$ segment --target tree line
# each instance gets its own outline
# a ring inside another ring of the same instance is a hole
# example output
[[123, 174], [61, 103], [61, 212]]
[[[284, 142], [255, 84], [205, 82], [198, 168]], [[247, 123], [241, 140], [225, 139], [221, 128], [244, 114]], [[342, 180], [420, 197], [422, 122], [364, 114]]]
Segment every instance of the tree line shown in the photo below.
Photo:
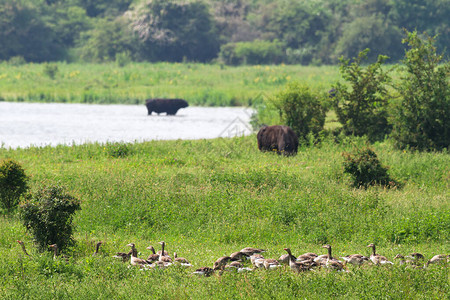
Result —
[[194, 0], [190, 1], [172, 0], [0, 0], [0, 60], [36, 62], [53, 61], [82, 61], [91, 62], [122, 61], [158, 61], [181, 62], [185, 61], [204, 62], [219, 61], [226, 64], [272, 64], [277, 63], [300, 64], [336, 64], [340, 57], [355, 57], [363, 49], [370, 48], [369, 61], [376, 61], [379, 54], [386, 54], [392, 62], [398, 61], [404, 54], [405, 49], [401, 42], [403, 28], [423, 32], [436, 37], [436, 46], [439, 52], [450, 46], [450, 27], [448, 19], [450, 12], [450, 0], [423, 1], [419, 0], [306, 0], [302, 1], [288, 0], [273, 1], [265, 0]]

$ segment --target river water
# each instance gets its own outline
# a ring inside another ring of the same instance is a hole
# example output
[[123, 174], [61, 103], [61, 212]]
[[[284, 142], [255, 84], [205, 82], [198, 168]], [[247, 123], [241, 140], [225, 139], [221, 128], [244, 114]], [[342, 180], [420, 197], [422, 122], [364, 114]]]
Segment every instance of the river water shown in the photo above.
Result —
[[175, 116], [159, 115], [147, 115], [146, 105], [105, 105], [83, 104], [35, 103], [0, 102], [0, 147], [9, 148], [24, 148], [32, 146], [54, 146], [60, 144], [68, 145], [95, 142], [103, 143], [110, 142], [139, 142], [151, 140], [190, 139], [207, 139], [221, 137], [231, 137], [251, 134], [250, 118], [253, 111], [247, 108], [223, 107], [191, 107], [180, 109]]

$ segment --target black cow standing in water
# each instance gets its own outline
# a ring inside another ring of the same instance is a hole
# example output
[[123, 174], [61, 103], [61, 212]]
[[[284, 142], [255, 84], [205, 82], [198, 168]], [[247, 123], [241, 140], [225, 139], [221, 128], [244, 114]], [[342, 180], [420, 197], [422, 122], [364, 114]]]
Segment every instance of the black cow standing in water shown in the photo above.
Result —
[[160, 113], [167, 113], [167, 115], [175, 115], [179, 109], [183, 108], [188, 107], [188, 103], [185, 100], [181, 99], [149, 99], [147, 100], [146, 101], [146, 106], [148, 110], [148, 115], [152, 115], [152, 112], [156, 112], [159, 116]]
[[298, 148], [298, 138], [292, 129], [288, 126], [278, 125], [268, 126], [262, 127], [259, 131], [257, 135], [258, 146], [259, 150], [264, 151], [275, 151], [279, 154], [290, 155], [296, 155]]

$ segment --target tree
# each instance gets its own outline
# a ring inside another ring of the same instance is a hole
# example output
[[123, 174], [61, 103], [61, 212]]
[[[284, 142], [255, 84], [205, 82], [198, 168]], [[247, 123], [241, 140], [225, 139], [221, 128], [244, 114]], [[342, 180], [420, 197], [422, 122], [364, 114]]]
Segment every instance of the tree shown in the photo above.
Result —
[[393, 127], [392, 136], [399, 148], [411, 148], [421, 150], [439, 150], [450, 146], [450, 88], [448, 78], [450, 71], [450, 62], [442, 63], [443, 55], [436, 54], [436, 49], [433, 38], [427, 36], [424, 40], [419, 37], [417, 31], [411, 32], [406, 31], [407, 37], [402, 41], [410, 47], [402, 61], [406, 72], [402, 77], [397, 89], [402, 99], [395, 108], [395, 112], [392, 117]]
[[379, 55], [377, 61], [365, 68], [361, 67], [362, 61], [366, 59], [369, 48], [359, 53], [351, 64], [349, 59], [340, 58], [340, 71], [343, 78], [347, 81], [351, 88], [349, 91], [345, 85], [338, 82], [333, 87], [335, 90], [333, 100], [336, 113], [339, 121], [343, 126], [343, 130], [345, 134], [359, 136], [367, 135], [370, 141], [382, 140], [390, 131], [390, 127], [387, 120], [388, 114], [387, 108], [389, 95], [385, 85], [390, 82], [390, 78], [387, 73], [382, 70], [381, 66], [388, 57]]
[[27, 184], [28, 178], [26, 175], [24, 170], [20, 164], [15, 161], [11, 159], [6, 159], [1, 161], [0, 162], [0, 205], [4, 208], [8, 210], [12, 208], [16, 207], [19, 202], [20, 197], [27, 189]]
[[60, 249], [64, 249], [72, 245], [74, 241], [72, 236], [73, 230], [72, 218], [76, 211], [81, 209], [80, 201], [74, 197], [68, 194], [59, 186], [53, 186], [40, 189], [36, 193], [28, 195], [27, 200], [20, 205], [20, 216], [26, 228], [33, 234], [35, 242], [37, 243], [41, 251], [48, 250], [48, 245], [56, 243]]
[[324, 126], [327, 109], [320, 99], [323, 98], [319, 95], [315, 95], [308, 87], [295, 82], [288, 84], [286, 89], [277, 94], [271, 101], [271, 103], [277, 110], [280, 116], [281, 122], [291, 127], [298, 136], [300, 143], [304, 143], [309, 140], [308, 136], [311, 134], [317, 138], [318, 134], [323, 130]]
[[189, 2], [169, 0], [148, 0], [126, 14], [129, 19], [132, 28], [139, 38], [142, 44], [141, 55], [146, 58], [154, 61], [159, 60], [180, 62], [185, 59], [196, 61], [206, 62], [216, 57], [219, 49], [219, 38], [215, 31], [215, 24], [206, 4], [197, 1]]
[[81, 42], [82, 46], [80, 50], [80, 55], [83, 60], [94, 62], [114, 61], [117, 55], [121, 53], [131, 53], [131, 56], [136, 56], [137, 49], [136, 45], [138, 42], [133, 33], [128, 28], [126, 19], [121, 18], [117, 18], [112, 20], [108, 19], [99, 19], [93, 29], [81, 34]]
[[18, 56], [24, 57], [26, 61], [39, 62], [57, 60], [64, 56], [64, 49], [58, 42], [54, 30], [45, 20], [45, 16], [40, 8], [32, 4], [25, 1], [15, 0], [0, 0], [0, 60], [6, 60], [11, 57]]

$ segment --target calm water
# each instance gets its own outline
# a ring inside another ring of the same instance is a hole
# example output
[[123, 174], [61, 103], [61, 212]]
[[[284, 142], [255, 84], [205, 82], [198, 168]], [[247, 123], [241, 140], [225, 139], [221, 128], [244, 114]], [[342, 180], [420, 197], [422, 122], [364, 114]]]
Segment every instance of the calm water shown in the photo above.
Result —
[[65, 144], [70, 145], [91, 142], [138, 142], [152, 140], [187, 139], [204, 139], [220, 137], [230, 137], [240, 135], [246, 135], [251, 133], [249, 122], [252, 111], [244, 108], [226, 108], [190, 107], [179, 110], [176, 116], [166, 116], [165, 114], [148, 116], [145, 105], [105, 105], [22, 103], [0, 102], [0, 147], [11, 148]]

